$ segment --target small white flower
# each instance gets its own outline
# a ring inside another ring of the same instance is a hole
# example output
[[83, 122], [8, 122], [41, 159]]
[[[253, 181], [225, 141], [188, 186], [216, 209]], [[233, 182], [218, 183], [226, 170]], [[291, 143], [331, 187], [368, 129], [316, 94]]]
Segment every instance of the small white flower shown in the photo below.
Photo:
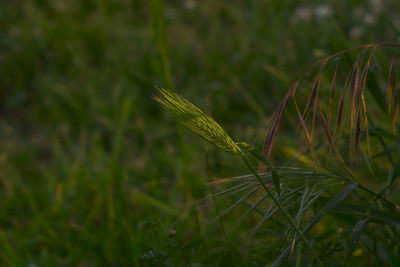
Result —
[[322, 19], [327, 17], [331, 15], [332, 14], [332, 10], [331, 6], [326, 4], [322, 4], [322, 5], [317, 6], [314, 11], [317, 18]]

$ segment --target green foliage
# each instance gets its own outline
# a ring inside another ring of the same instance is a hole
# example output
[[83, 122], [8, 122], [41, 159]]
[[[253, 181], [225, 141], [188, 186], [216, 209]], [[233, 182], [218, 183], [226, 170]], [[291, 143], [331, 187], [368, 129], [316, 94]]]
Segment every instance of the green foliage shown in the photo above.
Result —
[[151, 12], [153, 38], [156, 44], [159, 53], [163, 68], [163, 75], [165, 84], [168, 89], [172, 90], [172, 80], [169, 60], [167, 35], [166, 31], [164, 11], [163, 4], [163, 0], [149, 0]]
[[[170, 1], [123, 0], [107, 1], [81, 0], [2, 0], [0, 4], [0, 211], [0, 266], [140, 266], [164, 261], [174, 265], [211, 266], [265, 266], [271, 263], [289, 247], [289, 253], [282, 258], [281, 266], [310, 266], [316, 261], [255, 177], [244, 168], [239, 158], [223, 152], [178, 128], [151, 97], [155, 92], [154, 85], [169, 89], [176, 88], [194, 103], [198, 103], [236, 140], [244, 140], [260, 151], [273, 113], [294, 81], [314, 62], [328, 55], [355, 45], [398, 40], [400, 4], [395, 0], [377, 1], [308, 1], [257, 0], [241, 1], [174, 0]], [[279, 176], [279, 182], [257, 158], [247, 154], [249, 162], [303, 232], [330, 201], [356, 179], [365, 189], [359, 186], [313, 225], [305, 236], [327, 266], [343, 265], [346, 252], [352, 242], [352, 231], [357, 222], [369, 218], [348, 262], [350, 266], [399, 266], [398, 225], [400, 220], [393, 204], [400, 203], [398, 188], [399, 151], [398, 132], [393, 131], [393, 118], [388, 116], [388, 79], [394, 54], [391, 112], [395, 110], [396, 85], [398, 78], [397, 49], [377, 48], [371, 61], [364, 97], [368, 108], [370, 151], [369, 155], [363, 116], [356, 164], [341, 168], [332, 154], [317, 112], [312, 145], [320, 163], [331, 170], [317, 169], [304, 138], [304, 128], [297, 128], [299, 117], [294, 103], [290, 102], [282, 119], [270, 162]], [[346, 75], [352, 69], [360, 49], [352, 51], [332, 60], [321, 73], [318, 91], [320, 108], [324, 112], [328, 111], [332, 76], [337, 65], [338, 69], [331, 119], [325, 117], [332, 138], [332, 128]], [[296, 98], [301, 116], [314, 84], [315, 70], [301, 82]], [[344, 126], [335, 144], [343, 160], [349, 164], [348, 132]], [[311, 137], [313, 114], [303, 118]], [[145, 259], [154, 250], [154, 262]], [[172, 227], [178, 233], [174, 236], [168, 234]], [[196, 206], [196, 215], [191, 211], [192, 204]], [[365, 65], [360, 64], [359, 74]]]
[[156, 223], [150, 223], [148, 226], [150, 231], [143, 240], [146, 246], [145, 251], [140, 257], [139, 261], [141, 266], [178, 266], [190, 264], [193, 264], [196, 253], [201, 245], [201, 240], [194, 240], [186, 245], [183, 234], [184, 232], [183, 224], [174, 223], [168, 226], [161, 222]]

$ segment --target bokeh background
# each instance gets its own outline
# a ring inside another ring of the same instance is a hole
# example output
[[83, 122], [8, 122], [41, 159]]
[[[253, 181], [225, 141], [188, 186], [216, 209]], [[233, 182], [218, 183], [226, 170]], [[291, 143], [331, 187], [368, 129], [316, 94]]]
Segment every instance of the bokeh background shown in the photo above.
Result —
[[[262, 235], [246, 238], [247, 224], [224, 237], [224, 228], [240, 216], [234, 211], [223, 221], [209, 225], [216, 212], [214, 206], [196, 207], [192, 201], [207, 196], [206, 183], [218, 177], [243, 174], [245, 170], [236, 159], [217, 150], [178, 125], [151, 97], [158, 92], [154, 86], [172, 88], [212, 115], [237, 140], [243, 140], [261, 148], [268, 120], [292, 82], [316, 60], [353, 45], [387, 41], [400, 42], [400, 2], [393, 0], [343, 0], [325, 1], [249, 0], [245, 1], [177, 0], [164, 1], [162, 10], [151, 9], [151, 1], [139, 0], [29, 0], [21, 1], [1, 0], [0, 8], [0, 266], [178, 266], [189, 265], [208, 266], [249, 265], [260, 266], [268, 262], [268, 251], [274, 252], [274, 247], [264, 241]], [[171, 85], [165, 79], [165, 68], [157, 42], [159, 37], [155, 24], [165, 22], [167, 61], [170, 68]], [[291, 139], [293, 133], [288, 129], [284, 135]]]

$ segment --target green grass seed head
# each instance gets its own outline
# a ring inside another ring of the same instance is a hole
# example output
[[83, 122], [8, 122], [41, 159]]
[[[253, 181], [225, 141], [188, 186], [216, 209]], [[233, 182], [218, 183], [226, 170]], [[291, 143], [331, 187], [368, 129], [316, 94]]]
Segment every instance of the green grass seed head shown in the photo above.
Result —
[[205, 140], [230, 153], [235, 154], [241, 149], [237, 145], [225, 131], [217, 122], [186, 99], [166, 89], [158, 89], [162, 95], [161, 97], [153, 96], [154, 99], [162, 105], [165, 109], [169, 111], [182, 123], [193, 132], [205, 139]]

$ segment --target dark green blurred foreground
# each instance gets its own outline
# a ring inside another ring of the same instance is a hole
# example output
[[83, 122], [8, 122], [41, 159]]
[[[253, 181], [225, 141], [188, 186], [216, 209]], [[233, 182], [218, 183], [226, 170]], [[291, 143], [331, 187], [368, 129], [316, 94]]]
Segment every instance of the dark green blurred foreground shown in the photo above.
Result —
[[[163, 66], [152, 34], [150, 4], [144, 0], [85, 1], [81, 0], [21, 1], [1, 0], [0, 8], [0, 266], [7, 266], [177, 266], [197, 264], [207, 266], [255, 265], [265, 266], [280, 247], [267, 241], [261, 229], [259, 234], [247, 239], [246, 232], [258, 220], [248, 221], [226, 237], [223, 232], [240, 216], [240, 211], [233, 211], [221, 222], [207, 225], [215, 215], [215, 207], [197, 208], [187, 203], [211, 193], [204, 189], [206, 182], [217, 177], [244, 174], [236, 159], [214, 149], [176, 124], [150, 97], [156, 92], [154, 85], [165, 88]], [[173, 0], [164, 3], [172, 83], [175, 90], [208, 112], [238, 140], [245, 140], [259, 148], [265, 136], [266, 122], [292, 82], [315, 60], [355, 44], [398, 40], [400, 23], [398, 15], [400, 10], [398, 1], [331, 1], [322, 5], [316, 1], [262, 0], [233, 1], [193, 0]], [[291, 137], [292, 128], [283, 128], [283, 134]], [[218, 208], [223, 209], [228, 204], [222, 202]]]

